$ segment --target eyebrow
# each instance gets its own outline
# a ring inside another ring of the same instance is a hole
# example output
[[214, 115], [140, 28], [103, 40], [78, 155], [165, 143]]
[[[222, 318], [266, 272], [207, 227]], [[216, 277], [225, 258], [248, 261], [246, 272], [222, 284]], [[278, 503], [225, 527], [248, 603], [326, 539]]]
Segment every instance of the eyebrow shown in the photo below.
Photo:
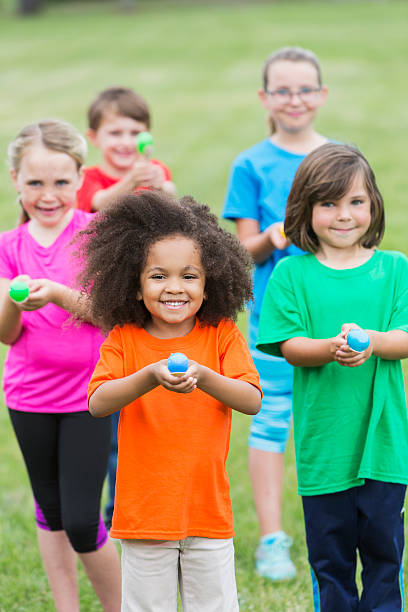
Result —
[[[192, 264], [190, 264], [182, 268], [182, 271], [194, 270], [195, 271], [200, 272], [204, 271], [200, 268], [199, 268]], [[157, 271], [166, 272], [167, 270], [168, 269], [158, 266], [153, 266], [146, 271], [149, 273], [153, 271]]]

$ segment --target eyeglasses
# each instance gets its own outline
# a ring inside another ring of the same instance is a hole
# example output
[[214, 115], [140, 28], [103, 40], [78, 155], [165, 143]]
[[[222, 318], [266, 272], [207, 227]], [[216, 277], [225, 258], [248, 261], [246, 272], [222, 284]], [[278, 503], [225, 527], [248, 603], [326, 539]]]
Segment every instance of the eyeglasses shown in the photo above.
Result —
[[321, 91], [321, 87], [314, 88], [308, 87], [301, 87], [298, 91], [293, 91], [287, 88], [279, 88], [273, 91], [265, 89], [265, 93], [274, 97], [277, 102], [284, 103], [288, 103], [293, 96], [297, 96], [304, 102], [312, 102], [315, 98], [317, 93]]

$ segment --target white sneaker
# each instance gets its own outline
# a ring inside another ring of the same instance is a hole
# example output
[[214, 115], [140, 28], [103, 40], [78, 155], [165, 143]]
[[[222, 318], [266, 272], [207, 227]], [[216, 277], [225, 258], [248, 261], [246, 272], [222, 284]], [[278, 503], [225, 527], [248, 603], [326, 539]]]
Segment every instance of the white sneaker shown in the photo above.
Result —
[[284, 531], [279, 531], [261, 538], [260, 542], [255, 554], [256, 562], [256, 568], [259, 575], [266, 577], [273, 581], [284, 580], [288, 580], [294, 578], [296, 574], [296, 569], [290, 558], [289, 549], [292, 544], [292, 540]]

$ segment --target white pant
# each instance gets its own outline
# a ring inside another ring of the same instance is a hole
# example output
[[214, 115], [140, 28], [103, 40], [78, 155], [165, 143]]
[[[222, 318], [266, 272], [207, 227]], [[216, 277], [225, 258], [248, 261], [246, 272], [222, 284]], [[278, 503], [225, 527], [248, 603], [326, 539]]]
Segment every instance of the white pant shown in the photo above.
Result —
[[177, 587], [179, 587], [184, 612], [235, 612], [239, 611], [235, 576], [233, 539], [215, 539], [196, 537], [189, 537], [183, 540], [172, 541], [158, 540], [121, 540], [122, 550], [122, 612], [177, 612]]

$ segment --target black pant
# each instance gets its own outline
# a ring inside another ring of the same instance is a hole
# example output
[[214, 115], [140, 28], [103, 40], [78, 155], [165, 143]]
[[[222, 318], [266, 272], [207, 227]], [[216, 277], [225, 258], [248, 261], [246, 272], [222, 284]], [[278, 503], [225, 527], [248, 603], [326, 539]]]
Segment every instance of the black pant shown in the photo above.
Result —
[[38, 526], [52, 531], [65, 530], [75, 552], [91, 552], [103, 545], [108, 537], [100, 515], [100, 505], [102, 489], [107, 466], [110, 442], [111, 426], [110, 418], [95, 419], [87, 412], [80, 412], [60, 414], [52, 413], [32, 413], [13, 410], [9, 409], [10, 418], [26, 465], [36, 503], [36, 517]]
[[[363, 486], [336, 493], [302, 497], [309, 559], [312, 571], [315, 612], [401, 612], [403, 599], [402, 584], [402, 559], [404, 542], [403, 507], [406, 485], [367, 480]], [[357, 549], [361, 558], [363, 591], [359, 600], [355, 579]]]

